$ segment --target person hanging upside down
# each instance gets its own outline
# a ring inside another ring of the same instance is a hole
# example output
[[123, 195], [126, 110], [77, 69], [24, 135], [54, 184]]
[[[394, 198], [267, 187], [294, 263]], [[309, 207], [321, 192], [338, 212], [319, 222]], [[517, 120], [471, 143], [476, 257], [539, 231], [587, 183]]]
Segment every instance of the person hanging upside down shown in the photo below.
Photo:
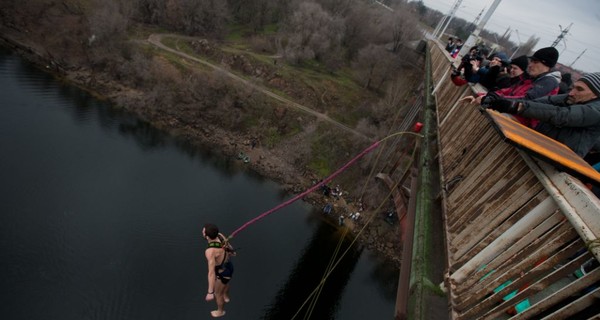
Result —
[[217, 310], [211, 311], [211, 317], [221, 317], [225, 315], [224, 304], [229, 302], [229, 283], [233, 274], [233, 265], [230, 258], [235, 254], [230, 244], [226, 243], [226, 237], [220, 233], [217, 226], [213, 224], [206, 224], [202, 230], [203, 236], [208, 241], [208, 246], [205, 251], [205, 255], [208, 263], [208, 289], [205, 301], [215, 300], [217, 305]]

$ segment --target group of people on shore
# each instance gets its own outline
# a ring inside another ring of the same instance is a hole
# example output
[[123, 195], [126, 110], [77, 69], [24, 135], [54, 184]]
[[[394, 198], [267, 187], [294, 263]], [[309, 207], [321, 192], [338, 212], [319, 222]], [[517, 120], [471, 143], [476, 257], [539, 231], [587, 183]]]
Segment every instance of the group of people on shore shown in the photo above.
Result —
[[[325, 184], [323, 184], [319, 189], [322, 194], [327, 198], [327, 202], [326, 203], [322, 210], [324, 214], [329, 215], [334, 213], [334, 205], [329, 199], [331, 197], [336, 201], [340, 199], [343, 193], [339, 185], [336, 185], [333, 189]], [[354, 221], [358, 221], [360, 218], [361, 214], [360, 214], [363, 210], [363, 206], [362, 199], [360, 199], [357, 204], [357, 208], [358, 208], [356, 212], [353, 211], [349, 213], [348, 208], [346, 208], [346, 213], [338, 215], [338, 224], [343, 227], [346, 215]]]
[[521, 56], [511, 59], [503, 52], [489, 54], [485, 48], [473, 47], [462, 59], [458, 67], [452, 71], [451, 80], [458, 85], [479, 83], [486, 88], [488, 92], [462, 98], [461, 102], [481, 105], [507, 115], [524, 125], [566, 145], [577, 154], [593, 165], [600, 162], [600, 72], [587, 73], [572, 83], [571, 74], [563, 74], [555, 69], [560, 53], [553, 47], [547, 47], [537, 50], [530, 56]]

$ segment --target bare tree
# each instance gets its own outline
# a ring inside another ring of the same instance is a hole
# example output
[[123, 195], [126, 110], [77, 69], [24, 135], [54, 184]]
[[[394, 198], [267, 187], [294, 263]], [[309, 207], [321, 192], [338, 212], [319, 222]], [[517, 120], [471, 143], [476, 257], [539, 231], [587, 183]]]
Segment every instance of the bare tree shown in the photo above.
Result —
[[166, 0], [166, 25], [176, 30], [187, 34], [194, 35], [212, 36], [219, 37], [224, 35], [226, 31], [226, 25], [229, 18], [229, 14], [226, 2], [215, 0], [206, 0], [202, 1], [192, 0]]
[[419, 23], [414, 14], [407, 5], [403, 4], [397, 7], [396, 7], [394, 11], [387, 15], [387, 23], [389, 27], [391, 42], [392, 40], [392, 52], [399, 52], [402, 46], [406, 44], [408, 41], [421, 38], [421, 32], [419, 28]]
[[[277, 0], [228, 0], [227, 2], [231, 11], [231, 15], [236, 22], [250, 27], [255, 32], [262, 30], [266, 25], [273, 22], [278, 18], [274, 13], [277, 9]], [[280, 2], [286, 2], [285, 0]]]
[[521, 45], [517, 51], [514, 56], [516, 57], [522, 55], [529, 55], [537, 45], [540, 40], [540, 38], [535, 36], [536, 35], [532, 35], [525, 43]]
[[383, 16], [385, 13], [381, 8], [363, 3], [356, 3], [347, 14], [344, 21], [345, 25], [345, 31], [342, 43], [346, 49], [346, 56], [348, 60], [353, 60], [359, 50], [370, 43], [377, 44], [384, 44], [386, 41], [385, 29]]
[[152, 24], [160, 24], [164, 22], [165, 18], [166, 5], [165, 0], [135, 0], [134, 6], [137, 8], [137, 18], [141, 21], [145, 23]]
[[343, 28], [343, 20], [333, 17], [318, 4], [313, 2], [303, 2], [289, 19], [285, 32], [286, 41], [282, 41], [284, 50], [283, 55], [289, 61], [296, 63], [307, 59], [327, 60], [327, 56], [333, 54], [339, 54], [339, 50], [341, 43], [341, 36]]
[[94, 4], [94, 9], [89, 12], [88, 20], [90, 31], [90, 38], [88, 38], [88, 45], [93, 45], [97, 44], [101, 45], [112, 44], [123, 40], [126, 35], [126, 33], [129, 22], [130, 7], [125, 5], [123, 7], [119, 0], [97, 0]]
[[396, 71], [397, 67], [394, 61], [396, 57], [393, 54], [386, 50], [384, 46], [370, 44], [359, 51], [357, 57], [353, 63], [353, 65], [357, 81], [363, 84], [364, 87], [370, 89], [377, 89]]
[[332, 15], [341, 16], [346, 16], [349, 11], [355, 6], [363, 4], [357, 0], [316, 0], [320, 5]]

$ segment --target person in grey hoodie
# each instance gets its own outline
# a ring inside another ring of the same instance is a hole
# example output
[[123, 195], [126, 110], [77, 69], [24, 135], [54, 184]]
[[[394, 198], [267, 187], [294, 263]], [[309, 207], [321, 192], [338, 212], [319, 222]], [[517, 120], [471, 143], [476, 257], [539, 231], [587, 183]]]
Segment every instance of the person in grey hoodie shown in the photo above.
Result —
[[496, 98], [488, 102], [487, 107], [498, 111], [502, 113], [517, 114], [525, 117], [539, 119], [540, 123], [535, 130], [566, 145], [581, 157], [585, 157], [594, 146], [600, 137], [600, 72], [586, 74], [574, 83], [573, 87], [568, 94], [542, 97], [532, 101], [513, 99]]

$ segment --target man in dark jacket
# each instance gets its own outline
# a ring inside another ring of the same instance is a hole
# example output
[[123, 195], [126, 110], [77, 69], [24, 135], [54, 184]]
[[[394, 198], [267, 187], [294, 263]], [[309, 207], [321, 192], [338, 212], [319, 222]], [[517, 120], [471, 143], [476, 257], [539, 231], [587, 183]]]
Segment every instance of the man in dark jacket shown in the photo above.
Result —
[[583, 158], [589, 152], [600, 137], [600, 72], [585, 75], [575, 83], [569, 94], [544, 97], [530, 101], [498, 98], [489, 102], [487, 107], [503, 113], [517, 114], [525, 117], [539, 119], [541, 123], [536, 127], [537, 131], [566, 145]]
[[552, 71], [558, 60], [559, 54], [557, 50], [553, 47], [546, 47], [538, 50], [531, 56], [529, 57], [530, 61], [527, 68], [527, 72], [533, 79], [533, 87], [528, 91], [527, 96], [528, 100], [534, 97], [540, 97], [548, 95], [553, 95], [558, 93], [560, 80], [561, 80], [561, 75], [559, 71]]

